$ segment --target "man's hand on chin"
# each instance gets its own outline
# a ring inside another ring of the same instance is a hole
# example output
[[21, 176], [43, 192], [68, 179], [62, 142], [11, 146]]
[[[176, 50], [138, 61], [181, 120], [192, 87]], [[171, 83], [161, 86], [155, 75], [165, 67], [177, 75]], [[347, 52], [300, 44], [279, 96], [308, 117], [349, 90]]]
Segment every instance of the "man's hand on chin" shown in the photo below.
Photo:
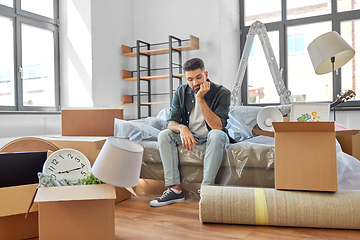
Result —
[[200, 85], [200, 89], [197, 93], [196, 95], [197, 99], [203, 99], [205, 94], [210, 90], [210, 82], [206, 81]]

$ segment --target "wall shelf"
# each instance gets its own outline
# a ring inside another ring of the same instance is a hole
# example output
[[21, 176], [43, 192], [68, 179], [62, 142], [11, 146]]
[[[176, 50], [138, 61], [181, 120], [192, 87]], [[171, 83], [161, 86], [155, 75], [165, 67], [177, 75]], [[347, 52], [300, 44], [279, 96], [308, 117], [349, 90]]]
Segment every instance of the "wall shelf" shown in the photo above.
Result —
[[[170, 105], [174, 93], [173, 84], [173, 79], [178, 79], [181, 86], [182, 82], [182, 78], [185, 77], [182, 73], [182, 52], [186, 51], [199, 49], [199, 40], [197, 37], [190, 35], [190, 39], [183, 40], [170, 35], [169, 37], [169, 41], [164, 43], [157, 43], [151, 44], [143, 41], [137, 40], [137, 44], [136, 47], [130, 47], [122, 44], [122, 55], [126, 57], [137, 57], [137, 67], [136, 71], [122, 70], [122, 80], [137, 82], [137, 94], [133, 95], [124, 94], [122, 97], [122, 101], [123, 105], [137, 105], [138, 119], [143, 118], [141, 107], [148, 107], [148, 116], [151, 116], [151, 105], [165, 104]], [[151, 92], [151, 84], [152, 80], [156, 80], [159, 79], [168, 79], [169, 83], [169, 92], [160, 94]], [[169, 66], [165, 68], [156, 68], [158, 69], [151, 68], [151, 60], [153, 55], [165, 54], [169, 53]], [[165, 94], [169, 95], [169, 102], [153, 102], [151, 98], [154, 95], [163, 95]], [[169, 74], [153, 75], [152, 73], [159, 70], [168, 70]], [[178, 58], [178, 63], [173, 63], [173, 54], [177, 54]], [[151, 49], [160, 45], [167, 45], [167, 48], [159, 49]], [[146, 58], [146, 66], [140, 64], [142, 58]], [[179, 74], [174, 74], [175, 69], [179, 70]], [[189, 45], [183, 45], [184, 42], [189, 42]], [[141, 81], [145, 82], [147, 84], [140, 84]], [[133, 73], [137, 73], [135, 78]], [[148, 97], [145, 101], [144, 97]], [[136, 102], [134, 98], [134, 97], [136, 97]]]
[[[129, 81], [137, 81], [137, 77], [133, 77], [133, 75], [132, 71], [124, 70], [122, 70], [122, 80]], [[148, 80], [165, 79], [169, 79], [169, 75], [161, 75], [157, 76], [141, 76], [140, 79], [144, 80]], [[183, 74], [175, 74], [172, 76], [179, 78], [185, 77], [185, 75]]]
[[[178, 51], [187, 51], [199, 49], [199, 40], [197, 37], [190, 35], [190, 44], [185, 46], [174, 47], [173, 50]], [[143, 55], [152, 55], [165, 54], [169, 53], [169, 48], [165, 48], [167, 49], [157, 49], [153, 50], [141, 51], [139, 52]], [[135, 57], [137, 56], [137, 52], [133, 52], [134, 47], [125, 46], [127, 45], [122, 45], [122, 55], [128, 57]]]
[[[137, 103], [133, 102], [133, 97], [137, 96], [135, 95], [122, 95], [123, 97], [122, 104], [125, 105], [137, 105]], [[164, 104], [170, 104], [170, 102], [142, 102], [141, 105], [147, 105]]]

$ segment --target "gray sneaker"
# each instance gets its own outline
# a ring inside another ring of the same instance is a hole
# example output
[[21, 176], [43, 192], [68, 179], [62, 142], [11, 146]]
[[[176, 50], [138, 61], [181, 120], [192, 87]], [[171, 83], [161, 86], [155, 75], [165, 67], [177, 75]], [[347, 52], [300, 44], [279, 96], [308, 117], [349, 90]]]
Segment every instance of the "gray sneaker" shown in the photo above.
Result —
[[185, 199], [183, 192], [182, 192], [178, 194], [169, 188], [168, 189], [164, 191], [161, 197], [156, 198], [156, 199], [151, 201], [150, 204], [151, 207], [156, 207], [168, 205], [174, 203], [182, 202], [186, 200]]

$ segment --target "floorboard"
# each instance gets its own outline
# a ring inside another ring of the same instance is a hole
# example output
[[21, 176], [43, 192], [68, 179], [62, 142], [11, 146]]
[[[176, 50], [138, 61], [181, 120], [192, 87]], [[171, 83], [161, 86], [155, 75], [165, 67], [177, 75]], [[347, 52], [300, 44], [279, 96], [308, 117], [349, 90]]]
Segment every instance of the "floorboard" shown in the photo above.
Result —
[[203, 224], [199, 222], [198, 203], [194, 201], [174, 204], [163, 207], [149, 207], [149, 200], [132, 198], [116, 204], [115, 211], [115, 223], [116, 227], [115, 232], [117, 240], [128, 239], [136, 240], [153, 239], [213, 239], [244, 239], [248, 240], [277, 239], [315, 239], [360, 239], [360, 231], [354, 230], [324, 229], [302, 228], [279, 227], [263, 226], [231, 225], [227, 224]]

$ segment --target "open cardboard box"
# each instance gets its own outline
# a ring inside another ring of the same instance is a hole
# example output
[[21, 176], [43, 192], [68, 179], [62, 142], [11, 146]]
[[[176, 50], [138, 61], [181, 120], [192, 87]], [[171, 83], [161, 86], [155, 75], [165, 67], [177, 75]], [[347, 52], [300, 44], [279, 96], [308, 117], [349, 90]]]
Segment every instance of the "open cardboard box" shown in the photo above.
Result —
[[36, 204], [32, 206], [26, 219], [25, 215], [38, 185], [37, 172], [41, 172], [43, 163], [51, 152], [21, 152], [17, 153], [0, 153], [0, 240], [19, 239], [25, 239], [38, 237], [38, 216], [37, 211], [38, 209]]
[[23, 239], [34, 238], [39, 236], [38, 231], [38, 208], [37, 204], [34, 204], [26, 218], [24, 218], [29, 206], [29, 203], [32, 199], [34, 193], [38, 185], [39, 184], [29, 184], [27, 185], [17, 186], [2, 188], [0, 188], [0, 240], [19, 239]]
[[275, 137], [275, 189], [323, 191], [337, 191], [337, 176], [335, 136], [356, 134], [358, 130], [338, 131], [335, 132], [335, 126], [334, 122], [273, 122], [275, 132], [263, 131], [264, 130], [252, 129], [256, 134]]
[[114, 122], [115, 118], [123, 119], [123, 108], [120, 106], [116, 107], [100, 108], [62, 108], [62, 135], [65, 136], [114, 136]]
[[[101, 149], [105, 142], [108, 137], [99, 137], [77, 136], [47, 136], [42, 138], [56, 145], [59, 149], [67, 148], [71, 148], [79, 151], [85, 155], [89, 160], [92, 167]], [[120, 187], [116, 187], [116, 203], [117, 203], [130, 198], [132, 194], [124, 188]]]
[[43, 187], [38, 189], [34, 202], [38, 204], [39, 232], [39, 239], [64, 240], [62, 239], [72, 240], [70, 239], [79, 240], [77, 239], [98, 240], [115, 239], [115, 199], [116, 195], [114, 186], [106, 184], [98, 184], [96, 185], [83, 185], [52, 187]]
[[[335, 131], [336, 138], [341, 146], [343, 152], [344, 152], [360, 160], [360, 130], [342, 130], [338, 131]], [[258, 135], [262, 135], [272, 137], [274, 137], [274, 132], [266, 131], [259, 129], [252, 129], [253, 132]], [[286, 122], [285, 118], [284, 117], [284, 122]]]
[[275, 132], [275, 189], [319, 191], [329, 191], [333, 192], [337, 191], [337, 172], [336, 155], [335, 132], [334, 122], [274, 122], [273, 125]]

